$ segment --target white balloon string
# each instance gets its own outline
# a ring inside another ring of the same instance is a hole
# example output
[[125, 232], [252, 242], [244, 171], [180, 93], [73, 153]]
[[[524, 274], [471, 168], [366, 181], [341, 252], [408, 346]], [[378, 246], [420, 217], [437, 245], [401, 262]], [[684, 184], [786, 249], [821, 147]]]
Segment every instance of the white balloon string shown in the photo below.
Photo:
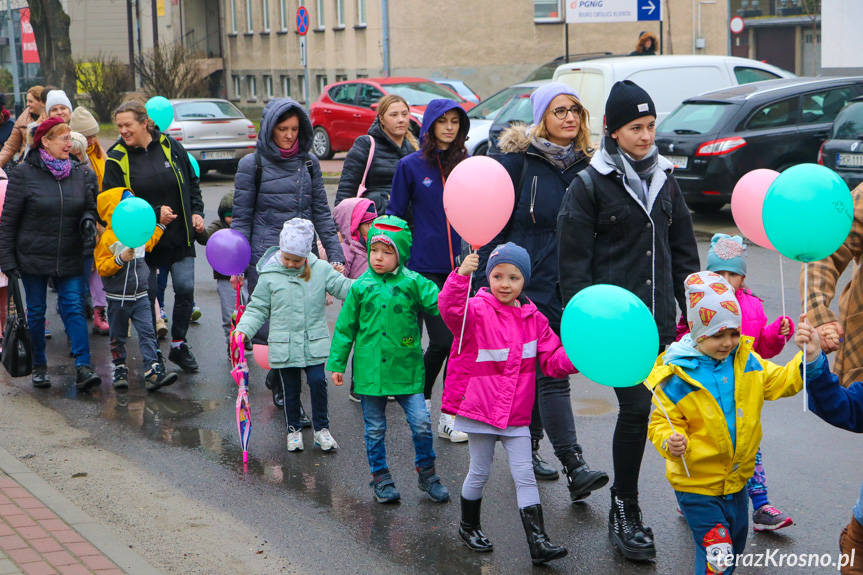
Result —
[[469, 301], [471, 288], [472, 284], [472, 280], [473, 272], [471, 272], [469, 278], [467, 294], [464, 312], [463, 317], [463, 321], [459, 340], [458, 353], [459, 354], [461, 353], [462, 341], [464, 332]]
[[779, 253], [779, 263], [780, 273], [781, 289], [782, 311], [782, 316], [785, 317], [786, 315], [785, 289], [784, 280], [784, 275], [783, 256]]
[[[648, 386], [655, 399], [657, 404], [663, 412], [672, 431], [672, 433], [676, 433], [675, 429], [668, 414], [659, 398], [652, 387]], [[688, 467], [685, 460], [685, 458], [682, 454], [680, 458], [683, 464], [687, 477], [691, 477]]]
[[[804, 409], [804, 413], [808, 411], [807, 377], [806, 362], [806, 347], [804, 345], [802, 362], [803, 380]], [[804, 291], [803, 296], [804, 306], [803, 313], [806, 317], [808, 306], [808, 262], [804, 262]]]

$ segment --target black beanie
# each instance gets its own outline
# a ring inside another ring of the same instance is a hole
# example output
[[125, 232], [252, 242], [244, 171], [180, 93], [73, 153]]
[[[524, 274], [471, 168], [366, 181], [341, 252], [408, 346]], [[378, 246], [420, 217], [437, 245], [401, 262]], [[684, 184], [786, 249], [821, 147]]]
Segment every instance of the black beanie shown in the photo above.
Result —
[[647, 116], [656, 116], [656, 112], [654, 102], [645, 90], [630, 80], [616, 82], [612, 87], [606, 105], [605, 110], [607, 133], [611, 134], [623, 126], [639, 118]]

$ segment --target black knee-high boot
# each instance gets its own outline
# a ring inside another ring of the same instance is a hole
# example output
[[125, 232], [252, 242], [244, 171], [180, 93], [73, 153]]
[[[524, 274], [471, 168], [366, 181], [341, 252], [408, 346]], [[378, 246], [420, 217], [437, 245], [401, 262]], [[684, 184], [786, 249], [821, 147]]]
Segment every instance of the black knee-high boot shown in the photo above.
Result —
[[461, 519], [459, 529], [459, 536], [467, 547], [473, 551], [480, 552], [488, 552], [493, 550], [493, 545], [484, 534], [480, 525], [481, 505], [482, 499], [472, 500], [465, 499], [462, 495], [461, 500]]
[[525, 508], [520, 509], [520, 512], [528, 543], [531, 557], [533, 564], [537, 565], [565, 557], [568, 553], [567, 549], [563, 547], [554, 545], [550, 542], [545, 532], [542, 507], [539, 503]]

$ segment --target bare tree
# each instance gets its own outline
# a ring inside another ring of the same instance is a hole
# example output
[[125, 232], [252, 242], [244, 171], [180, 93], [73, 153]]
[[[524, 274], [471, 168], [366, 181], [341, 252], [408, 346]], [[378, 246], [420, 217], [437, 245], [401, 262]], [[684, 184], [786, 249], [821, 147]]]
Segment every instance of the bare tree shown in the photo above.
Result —
[[818, 49], [818, 18], [821, 13], [821, 8], [822, 0], [803, 0], [801, 3], [812, 25], [812, 39], [813, 43], [812, 66], [812, 76], [817, 75], [817, 63], [816, 52]]
[[110, 122], [113, 111], [122, 103], [127, 92], [135, 89], [129, 73], [129, 66], [115, 56], [105, 56], [101, 52], [95, 57], [85, 59], [75, 59], [74, 63], [79, 85], [84, 93], [88, 93], [92, 104], [92, 110], [101, 122]]
[[71, 43], [69, 34], [70, 18], [64, 10], [60, 0], [28, 0], [28, 5], [30, 9], [30, 21], [33, 28], [40, 60], [40, 64], [45, 83], [58, 86], [66, 92], [72, 100], [77, 92], [75, 73], [71, 52]]
[[140, 78], [142, 90], [146, 93], [148, 97], [161, 96], [168, 98], [200, 97], [208, 95], [208, 78], [203, 72], [197, 61], [187, 49], [180, 44], [163, 44], [156, 50], [152, 50], [136, 57], [135, 62], [136, 71]]

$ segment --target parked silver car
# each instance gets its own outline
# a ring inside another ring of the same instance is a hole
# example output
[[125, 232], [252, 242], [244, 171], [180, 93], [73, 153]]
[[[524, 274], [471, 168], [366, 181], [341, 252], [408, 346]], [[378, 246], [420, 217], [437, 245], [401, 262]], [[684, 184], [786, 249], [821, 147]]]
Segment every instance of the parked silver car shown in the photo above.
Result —
[[257, 138], [255, 126], [243, 113], [230, 102], [226, 100], [210, 98], [170, 100], [174, 110], [174, 119], [166, 133], [182, 143], [185, 148], [198, 162], [202, 176], [211, 169], [230, 174], [235, 172], [239, 161], [242, 157], [254, 151]]

